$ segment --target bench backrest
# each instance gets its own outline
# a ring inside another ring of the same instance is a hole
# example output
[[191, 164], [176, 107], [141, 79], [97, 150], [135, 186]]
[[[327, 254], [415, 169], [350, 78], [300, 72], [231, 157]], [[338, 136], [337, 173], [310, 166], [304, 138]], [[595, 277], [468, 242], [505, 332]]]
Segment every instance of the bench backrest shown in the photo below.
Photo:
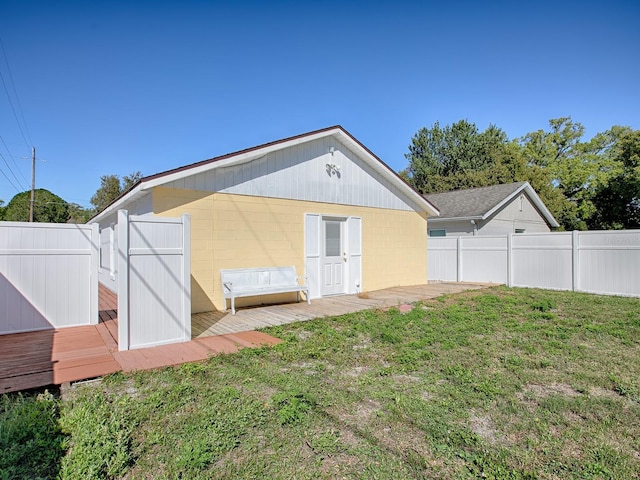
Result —
[[221, 270], [221, 277], [223, 284], [227, 282], [231, 282], [235, 288], [241, 289], [244, 288], [259, 288], [297, 285], [297, 274], [294, 266], [288, 267], [274, 267]]

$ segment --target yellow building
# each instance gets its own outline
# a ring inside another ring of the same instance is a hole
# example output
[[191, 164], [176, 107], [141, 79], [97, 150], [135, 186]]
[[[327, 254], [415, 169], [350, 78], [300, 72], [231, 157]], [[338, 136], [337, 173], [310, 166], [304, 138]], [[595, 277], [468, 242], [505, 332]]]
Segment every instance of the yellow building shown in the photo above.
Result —
[[[270, 143], [142, 178], [134, 187], [93, 219], [106, 232], [113, 229], [119, 209], [127, 209], [131, 215], [150, 215], [176, 217], [186, 213], [191, 215], [191, 289], [193, 313], [225, 308], [220, 273], [222, 269], [292, 266], [307, 279], [311, 299], [329, 295], [350, 294], [390, 287], [427, 283], [427, 216], [438, 214], [436, 208], [410, 187], [377, 157], [339, 125]], [[237, 305], [269, 303], [294, 299], [295, 295], [244, 298]]]

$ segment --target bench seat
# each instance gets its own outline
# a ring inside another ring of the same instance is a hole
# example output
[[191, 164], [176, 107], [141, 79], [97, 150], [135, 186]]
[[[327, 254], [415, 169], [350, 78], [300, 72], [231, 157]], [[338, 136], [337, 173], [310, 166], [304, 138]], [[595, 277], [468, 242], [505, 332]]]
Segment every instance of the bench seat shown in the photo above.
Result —
[[300, 282], [301, 277], [297, 275], [294, 265], [287, 267], [272, 267], [237, 269], [221, 269], [221, 276], [225, 308], [227, 299], [231, 301], [231, 313], [235, 315], [235, 298], [296, 292], [300, 302], [300, 291], [305, 293], [308, 305], [310, 304], [309, 293], [306, 278], [304, 284]]

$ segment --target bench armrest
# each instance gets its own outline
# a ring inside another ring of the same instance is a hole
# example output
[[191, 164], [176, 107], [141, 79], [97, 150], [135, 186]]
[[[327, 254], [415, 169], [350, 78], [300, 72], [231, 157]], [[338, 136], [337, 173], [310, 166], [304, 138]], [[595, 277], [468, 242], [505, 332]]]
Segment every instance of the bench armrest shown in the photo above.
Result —
[[[298, 282], [300, 285], [304, 285], [304, 286], [308, 285], [308, 278], [307, 276], [303, 276], [299, 275], [298, 277], [297, 275]], [[304, 280], [303, 284], [302, 282], [301, 284], [300, 280]]]
[[231, 282], [223, 282], [223, 291], [225, 287], [229, 292], [232, 292], [233, 290], [233, 283]]

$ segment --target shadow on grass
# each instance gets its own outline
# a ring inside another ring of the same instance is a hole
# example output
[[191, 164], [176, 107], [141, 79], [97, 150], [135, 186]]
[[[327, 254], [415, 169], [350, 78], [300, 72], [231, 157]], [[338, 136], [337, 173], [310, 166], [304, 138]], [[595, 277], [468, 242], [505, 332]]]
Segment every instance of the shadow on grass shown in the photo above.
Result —
[[1, 480], [31, 478], [56, 479], [60, 469], [60, 463], [64, 453], [65, 436], [59, 427], [59, 392], [54, 390], [33, 390], [35, 391], [0, 395], [0, 476]]

